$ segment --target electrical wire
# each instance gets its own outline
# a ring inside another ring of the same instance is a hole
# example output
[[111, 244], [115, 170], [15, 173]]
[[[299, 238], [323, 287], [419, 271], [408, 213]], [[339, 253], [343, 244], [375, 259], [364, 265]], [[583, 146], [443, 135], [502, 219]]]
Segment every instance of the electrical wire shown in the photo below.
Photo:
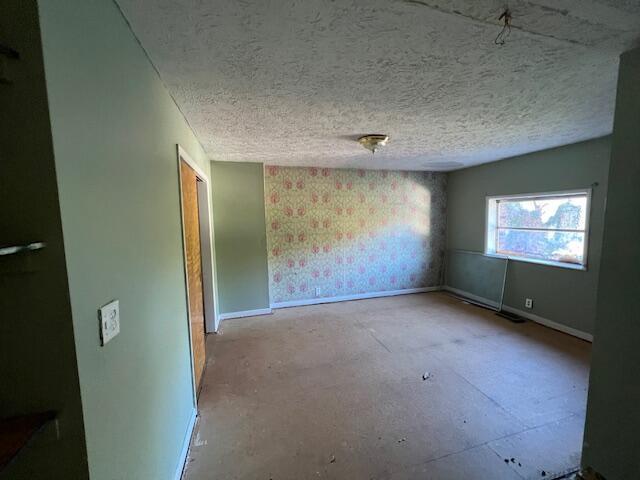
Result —
[[504, 11], [497, 20], [503, 20], [503, 28], [496, 37], [494, 41], [495, 45], [504, 45], [507, 39], [511, 33], [511, 24], [512, 16], [510, 10], [506, 7]]

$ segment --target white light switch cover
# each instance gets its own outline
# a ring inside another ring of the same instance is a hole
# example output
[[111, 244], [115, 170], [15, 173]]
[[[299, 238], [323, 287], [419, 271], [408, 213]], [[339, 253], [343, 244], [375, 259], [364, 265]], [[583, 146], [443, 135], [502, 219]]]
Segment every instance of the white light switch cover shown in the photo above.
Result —
[[101, 342], [103, 346], [119, 333], [120, 329], [119, 308], [119, 301], [115, 300], [105, 305], [99, 309], [100, 332]]

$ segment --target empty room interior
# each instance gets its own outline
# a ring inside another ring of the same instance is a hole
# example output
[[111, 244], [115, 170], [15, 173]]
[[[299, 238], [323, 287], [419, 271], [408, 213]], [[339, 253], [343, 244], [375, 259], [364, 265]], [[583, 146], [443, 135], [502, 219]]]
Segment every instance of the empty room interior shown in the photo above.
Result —
[[640, 303], [640, 0], [235, 0], [2, 0], [0, 12], [0, 479], [182, 480], [557, 480], [640, 480]]

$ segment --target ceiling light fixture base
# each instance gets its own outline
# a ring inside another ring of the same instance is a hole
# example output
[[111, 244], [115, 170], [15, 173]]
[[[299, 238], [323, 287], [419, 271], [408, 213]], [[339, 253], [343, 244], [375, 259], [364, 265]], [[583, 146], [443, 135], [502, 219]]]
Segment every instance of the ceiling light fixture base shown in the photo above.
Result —
[[370, 134], [359, 137], [357, 141], [365, 148], [369, 150], [374, 154], [381, 147], [386, 145], [389, 139], [389, 135], [379, 134]]

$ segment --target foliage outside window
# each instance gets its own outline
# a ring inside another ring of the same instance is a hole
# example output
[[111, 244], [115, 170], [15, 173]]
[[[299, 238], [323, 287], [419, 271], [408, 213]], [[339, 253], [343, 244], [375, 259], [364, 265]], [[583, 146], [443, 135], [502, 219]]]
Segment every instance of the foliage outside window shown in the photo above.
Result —
[[497, 197], [489, 197], [487, 204], [487, 232], [486, 253], [506, 256], [512, 258], [579, 268], [585, 268], [587, 255], [588, 227], [590, 191], [573, 191], [545, 194]]

